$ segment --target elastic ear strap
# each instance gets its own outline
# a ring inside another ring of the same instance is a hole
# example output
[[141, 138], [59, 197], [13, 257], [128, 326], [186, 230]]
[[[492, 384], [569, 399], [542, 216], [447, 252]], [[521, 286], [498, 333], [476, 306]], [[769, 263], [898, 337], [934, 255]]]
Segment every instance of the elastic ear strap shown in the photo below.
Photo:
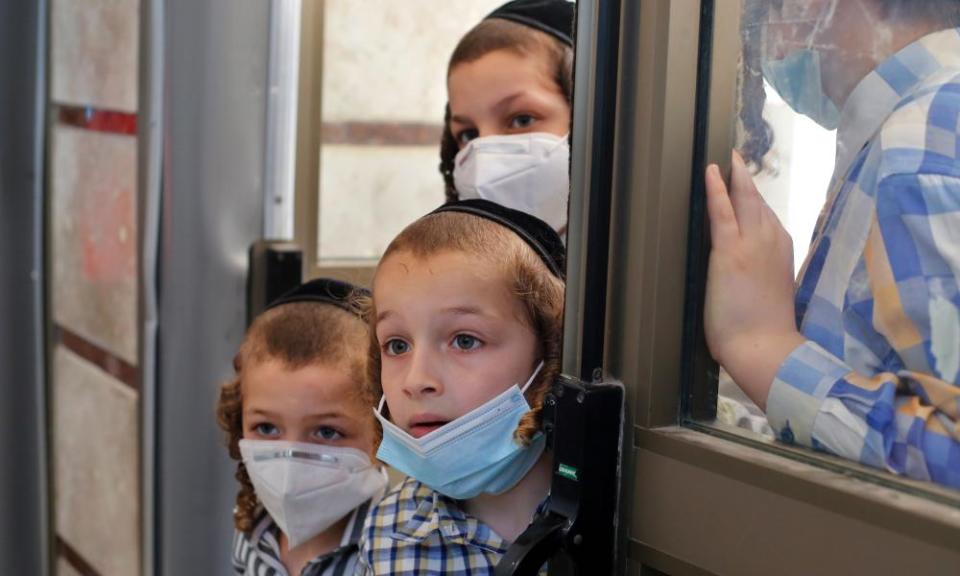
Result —
[[545, 361], [541, 360], [538, 365], [534, 372], [523, 387], [521, 389], [521, 393], [525, 394], [527, 390], [532, 384], [535, 379], [543, 367]]

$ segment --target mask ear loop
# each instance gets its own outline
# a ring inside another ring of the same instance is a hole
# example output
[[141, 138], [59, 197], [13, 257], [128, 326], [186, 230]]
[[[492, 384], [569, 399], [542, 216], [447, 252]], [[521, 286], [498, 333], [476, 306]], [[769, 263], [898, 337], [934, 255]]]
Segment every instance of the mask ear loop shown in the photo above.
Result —
[[521, 389], [521, 393], [524, 395], [544, 366], [544, 362], [542, 359], [533, 373], [528, 380]]
[[837, 5], [839, 0], [832, 0], [830, 7], [826, 14], [817, 19], [816, 25], [808, 38], [807, 45], [807, 50], [813, 50], [815, 40], [820, 34], [824, 27], [831, 23], [834, 17]]
[[557, 150], [565, 146], [569, 147], [571, 143], [571, 133], [569, 130], [567, 133], [561, 136], [553, 135], [557, 137], [557, 139], [555, 143], [550, 147], [549, 152], [551, 154]]

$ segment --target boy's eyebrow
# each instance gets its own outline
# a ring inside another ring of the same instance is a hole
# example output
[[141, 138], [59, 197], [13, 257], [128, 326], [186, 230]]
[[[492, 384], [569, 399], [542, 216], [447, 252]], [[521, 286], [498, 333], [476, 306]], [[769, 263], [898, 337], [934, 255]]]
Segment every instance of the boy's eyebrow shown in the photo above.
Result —
[[[331, 418], [342, 417], [346, 415], [342, 410], [332, 410], [327, 412], [309, 414], [305, 417], [312, 419]], [[243, 411], [247, 414], [252, 415], [275, 416], [276, 414], [267, 410], [256, 408]]]
[[467, 315], [473, 315], [489, 317], [492, 316], [479, 307], [467, 306], [456, 306], [448, 308], [442, 310], [443, 313], [453, 314], [458, 316]]
[[498, 101], [494, 106], [494, 109], [499, 111], [506, 108], [516, 100], [520, 98], [526, 94], [522, 90], [507, 96]]
[[[506, 108], [516, 100], [524, 96], [525, 92], [523, 91], [518, 91], [499, 100], [492, 108], [498, 112], [504, 108]], [[451, 115], [451, 122], [455, 122], [459, 124], [471, 124], [470, 119], [459, 115]]]
[[[455, 307], [446, 308], [440, 311], [446, 314], [463, 315], [492, 316], [479, 307], [467, 306], [453, 306]], [[390, 310], [386, 310], [378, 313], [376, 320], [378, 323], [394, 315], [394, 312]]]
[[344, 417], [347, 415], [341, 411], [334, 410], [328, 412], [308, 414], [307, 418], [312, 419], [318, 419], [331, 418]]

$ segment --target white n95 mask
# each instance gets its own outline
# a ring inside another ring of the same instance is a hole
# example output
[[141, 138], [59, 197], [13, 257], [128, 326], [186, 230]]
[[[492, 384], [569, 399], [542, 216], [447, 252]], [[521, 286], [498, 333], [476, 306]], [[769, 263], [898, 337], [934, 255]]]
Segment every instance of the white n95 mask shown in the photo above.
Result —
[[243, 439], [238, 443], [244, 463], [258, 498], [272, 518], [288, 538], [290, 549], [321, 533], [353, 510], [385, 489], [387, 482], [386, 473], [373, 465], [368, 455], [358, 449], [296, 442], [252, 440]]
[[499, 135], [476, 138], [468, 143], [455, 157], [453, 174], [455, 186], [460, 199], [483, 199], [536, 216], [558, 231], [566, 225], [569, 190], [569, 146], [567, 138], [547, 133], [526, 133], [511, 135]]

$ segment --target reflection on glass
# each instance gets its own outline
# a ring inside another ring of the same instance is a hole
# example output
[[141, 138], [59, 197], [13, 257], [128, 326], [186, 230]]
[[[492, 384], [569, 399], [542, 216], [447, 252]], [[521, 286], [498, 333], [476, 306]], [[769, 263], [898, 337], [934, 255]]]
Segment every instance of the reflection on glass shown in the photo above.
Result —
[[794, 240], [797, 280], [796, 311], [802, 344], [787, 351], [772, 384], [753, 399], [766, 407], [765, 415], [725, 372], [720, 378], [717, 423], [746, 429], [768, 439], [809, 447], [902, 476], [960, 488], [960, 232], [960, 27], [960, 4], [952, 2], [745, 0], [742, 24], [743, 51], [738, 146], [754, 169], [756, 186]]
[[327, 0], [324, 7], [323, 69], [318, 256], [321, 265], [371, 264], [405, 225], [444, 202], [444, 183], [437, 169], [446, 93], [445, 78], [448, 58], [459, 38], [503, 0], [431, 0], [418, 2]]

